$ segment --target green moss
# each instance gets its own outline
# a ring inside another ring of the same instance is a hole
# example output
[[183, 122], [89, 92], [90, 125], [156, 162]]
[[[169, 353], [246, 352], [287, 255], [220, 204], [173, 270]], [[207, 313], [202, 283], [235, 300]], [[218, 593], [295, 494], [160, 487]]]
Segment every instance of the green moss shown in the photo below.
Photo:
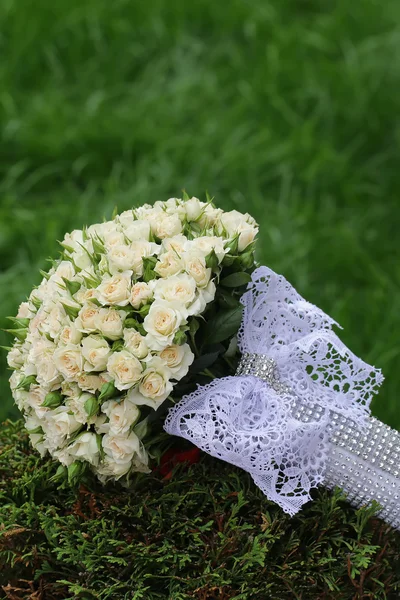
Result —
[[0, 431], [0, 580], [5, 598], [128, 600], [184, 599], [255, 600], [330, 599], [397, 598], [400, 591], [399, 535], [373, 516], [373, 510], [353, 511], [338, 491], [333, 494], [321, 490], [300, 515], [291, 519], [266, 499], [246, 474], [226, 464], [206, 457], [188, 470], [182, 465], [175, 470], [172, 478], [164, 481], [158, 473], [138, 478], [130, 490], [118, 486], [103, 488], [93, 480], [88, 480], [79, 489], [73, 490], [52, 480], [58, 466], [48, 460], [42, 460], [31, 449], [21, 423], [7, 422]]

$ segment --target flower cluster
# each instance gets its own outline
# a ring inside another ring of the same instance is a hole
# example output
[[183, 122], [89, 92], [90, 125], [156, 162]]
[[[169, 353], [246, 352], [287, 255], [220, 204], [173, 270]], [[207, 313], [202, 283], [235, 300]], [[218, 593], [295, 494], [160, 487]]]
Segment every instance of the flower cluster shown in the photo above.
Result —
[[10, 380], [14, 398], [25, 419], [32, 443], [43, 456], [47, 451], [67, 468], [89, 463], [101, 479], [119, 478], [133, 471], [149, 472], [149, 456], [144, 443], [146, 417], [169, 397], [175, 384], [185, 377], [195, 357], [193, 339], [189, 334], [192, 320], [205, 313], [215, 297], [217, 284], [225, 263], [233, 267], [232, 255], [249, 255], [253, 264], [253, 241], [258, 230], [253, 218], [235, 211], [226, 212], [196, 198], [172, 199], [123, 212], [112, 220], [67, 234], [62, 242], [63, 254], [20, 308], [12, 332], [16, 339], [8, 357], [9, 366], [14, 370]]

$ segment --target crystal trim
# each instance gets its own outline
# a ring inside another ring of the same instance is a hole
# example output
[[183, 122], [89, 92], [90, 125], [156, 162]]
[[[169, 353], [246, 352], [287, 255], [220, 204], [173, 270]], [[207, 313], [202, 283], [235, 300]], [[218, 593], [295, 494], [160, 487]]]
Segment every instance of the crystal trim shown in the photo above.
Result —
[[[330, 442], [324, 484], [328, 488], [341, 487], [346, 494], [348, 502], [356, 508], [370, 504], [372, 500], [377, 501], [381, 507], [377, 514], [390, 525], [400, 530], [400, 433], [372, 417], [369, 418], [366, 428], [360, 429], [354, 421], [330, 410], [330, 420], [328, 428]], [[253, 375], [267, 382], [277, 393], [290, 392], [290, 388], [281, 381], [275, 360], [267, 356], [245, 353], [242, 357], [236, 375]], [[305, 405], [294, 395], [293, 400], [293, 417], [303, 422], [320, 420], [325, 410], [316, 403]]]

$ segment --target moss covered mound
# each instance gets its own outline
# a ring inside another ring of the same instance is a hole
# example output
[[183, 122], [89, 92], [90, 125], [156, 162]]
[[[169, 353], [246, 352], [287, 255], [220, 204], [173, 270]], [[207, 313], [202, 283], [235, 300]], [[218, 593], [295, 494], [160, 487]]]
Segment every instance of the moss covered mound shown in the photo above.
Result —
[[53, 480], [57, 465], [48, 460], [42, 460], [31, 449], [21, 423], [7, 422], [0, 431], [0, 597], [15, 600], [25, 598], [33, 599], [176, 600], [197, 599], [240, 600], [379, 599], [400, 597], [399, 535], [374, 517], [372, 509], [356, 511], [349, 507], [339, 492], [319, 491], [298, 517], [291, 519], [264, 497], [246, 474], [228, 465], [204, 456], [199, 463], [189, 468], [181, 464], [166, 481], [157, 473], [139, 478], [129, 491], [119, 486], [103, 488], [92, 479], [74, 490]]

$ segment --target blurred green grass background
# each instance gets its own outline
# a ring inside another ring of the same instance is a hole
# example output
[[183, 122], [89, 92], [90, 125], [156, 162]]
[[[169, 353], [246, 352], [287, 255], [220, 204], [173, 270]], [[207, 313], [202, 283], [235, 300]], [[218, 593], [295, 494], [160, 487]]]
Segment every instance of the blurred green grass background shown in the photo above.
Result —
[[[372, 406], [374, 414], [400, 429], [400, 290], [399, 237], [400, 215], [400, 6], [397, 0], [356, 2], [319, 0], [231, 0], [227, 3], [204, 0], [153, 0], [147, 3], [136, 0], [1, 1], [0, 8], [0, 172], [0, 326], [41, 278], [37, 270], [46, 267], [46, 257], [58, 254], [57, 241], [66, 231], [110, 217], [115, 204], [121, 211], [135, 205], [179, 195], [182, 188], [202, 198], [207, 189], [221, 207], [251, 212], [261, 225], [259, 260], [286, 275], [306, 298], [322, 307], [344, 326], [343, 339], [358, 355], [382, 368], [387, 378], [381, 393]], [[4, 355], [1, 359], [1, 391], [0, 418], [17, 414], [10, 397]], [[0, 344], [9, 343], [2, 333]]]

